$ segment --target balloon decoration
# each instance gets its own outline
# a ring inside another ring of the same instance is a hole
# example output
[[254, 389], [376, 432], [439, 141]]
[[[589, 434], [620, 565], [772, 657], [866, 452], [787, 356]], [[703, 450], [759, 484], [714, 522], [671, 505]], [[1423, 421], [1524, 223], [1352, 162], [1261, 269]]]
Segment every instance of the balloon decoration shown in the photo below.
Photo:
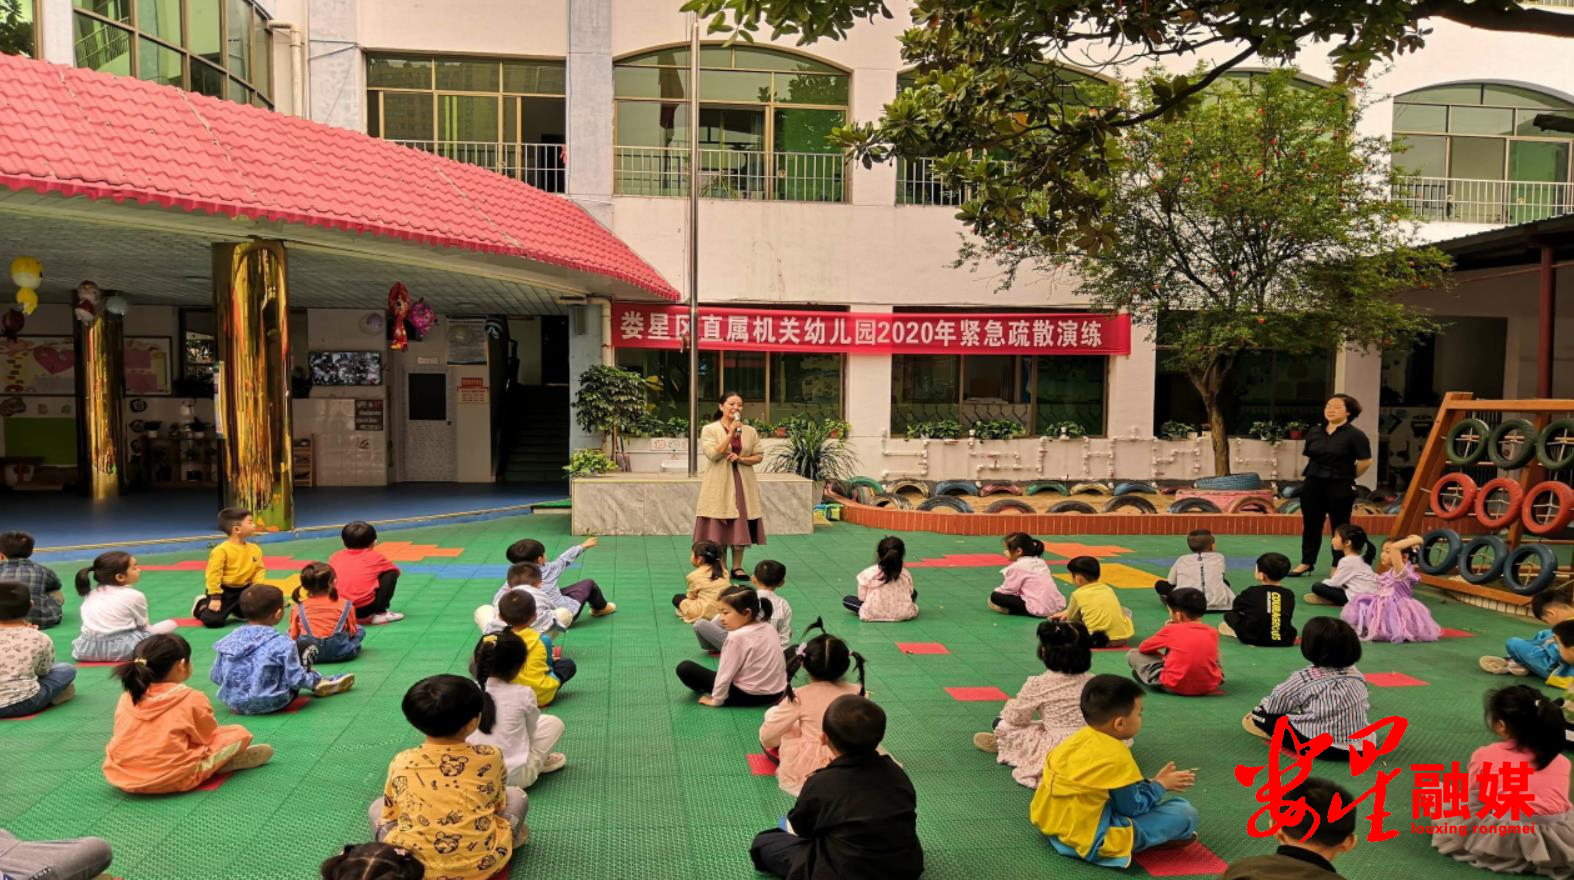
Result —
[[125, 296], [118, 292], [113, 292], [103, 300], [103, 310], [107, 314], [122, 318], [126, 316], [129, 310], [129, 303]]
[[411, 335], [417, 341], [421, 341], [437, 322], [437, 316], [434, 310], [422, 298], [417, 300], [411, 305], [408, 321]]
[[77, 320], [86, 326], [90, 326], [98, 320], [102, 295], [100, 289], [92, 281], [83, 281], [76, 290], [76, 297], [73, 310]]
[[410, 310], [410, 300], [408, 291], [402, 283], [395, 282], [388, 295], [388, 311], [391, 318], [390, 322], [391, 340], [390, 349], [396, 351], [406, 350], [408, 346], [408, 338], [406, 330], [406, 320]]
[[0, 333], [7, 341], [16, 342], [25, 324], [24, 313], [17, 308], [7, 309], [0, 319]]
[[37, 259], [29, 256], [20, 256], [13, 259], [10, 268], [12, 281], [19, 287], [16, 299], [24, 315], [29, 315], [37, 308], [38, 298], [36, 290], [41, 284], [43, 273], [43, 267]]

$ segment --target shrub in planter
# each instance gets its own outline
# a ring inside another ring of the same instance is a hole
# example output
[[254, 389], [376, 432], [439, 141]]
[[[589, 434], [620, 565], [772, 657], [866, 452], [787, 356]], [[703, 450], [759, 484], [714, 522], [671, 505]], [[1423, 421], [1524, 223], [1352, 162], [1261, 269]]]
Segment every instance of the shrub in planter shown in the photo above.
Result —
[[1056, 439], [1075, 439], [1087, 436], [1087, 430], [1081, 423], [1073, 420], [1065, 420], [1051, 423], [1046, 428], [1044, 436]]
[[1024, 433], [1022, 425], [1013, 420], [1007, 419], [975, 421], [972, 425], [972, 433], [979, 439], [983, 440], [1010, 439]]
[[1300, 440], [1304, 438], [1305, 433], [1309, 427], [1307, 423], [1299, 421], [1289, 421], [1284, 426], [1289, 440]]
[[1192, 435], [1196, 433], [1196, 426], [1178, 421], [1167, 421], [1160, 428], [1158, 433], [1160, 439], [1172, 441], [1181, 441], [1190, 439]]
[[1250, 427], [1248, 433], [1251, 437], [1268, 442], [1272, 444], [1277, 444], [1285, 438], [1285, 427], [1271, 421], [1255, 421]]
[[793, 473], [819, 483], [831, 480], [845, 480], [856, 474], [857, 456], [844, 439], [832, 437], [832, 420], [816, 422], [805, 419], [795, 423], [787, 438], [788, 442], [774, 446], [767, 453], [765, 464], [769, 472]]
[[617, 471], [619, 466], [600, 449], [584, 449], [575, 451], [572, 455], [570, 463], [563, 468], [571, 478], [576, 477], [590, 476]]
[[949, 419], [944, 420], [928, 421], [912, 423], [908, 425], [905, 433], [909, 439], [959, 439], [964, 432], [960, 421]]

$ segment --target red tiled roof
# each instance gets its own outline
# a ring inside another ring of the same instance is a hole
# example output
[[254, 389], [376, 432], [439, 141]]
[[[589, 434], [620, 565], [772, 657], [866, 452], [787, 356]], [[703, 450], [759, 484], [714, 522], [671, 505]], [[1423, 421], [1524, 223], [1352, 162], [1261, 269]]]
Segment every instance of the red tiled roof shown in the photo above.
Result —
[[670, 301], [681, 297], [651, 266], [571, 201], [498, 174], [350, 131], [154, 84], [0, 54], [0, 186], [144, 204], [375, 234], [438, 246], [507, 255], [618, 280]]

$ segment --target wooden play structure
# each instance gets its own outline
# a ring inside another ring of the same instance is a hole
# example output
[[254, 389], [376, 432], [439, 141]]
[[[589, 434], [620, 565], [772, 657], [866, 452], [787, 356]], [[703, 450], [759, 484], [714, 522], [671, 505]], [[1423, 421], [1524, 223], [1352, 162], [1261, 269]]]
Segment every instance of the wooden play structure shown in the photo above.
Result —
[[[1526, 605], [1536, 593], [1574, 580], [1568, 549], [1574, 543], [1569, 530], [1574, 513], [1574, 399], [1477, 400], [1471, 393], [1449, 392], [1443, 400], [1394, 524], [1394, 535], [1424, 534], [1427, 540], [1422, 550], [1422, 581], [1434, 587], [1514, 605]], [[1423, 521], [1433, 516], [1445, 520], [1445, 527], [1423, 532]], [[1494, 478], [1478, 482], [1468, 470], [1495, 469]]]

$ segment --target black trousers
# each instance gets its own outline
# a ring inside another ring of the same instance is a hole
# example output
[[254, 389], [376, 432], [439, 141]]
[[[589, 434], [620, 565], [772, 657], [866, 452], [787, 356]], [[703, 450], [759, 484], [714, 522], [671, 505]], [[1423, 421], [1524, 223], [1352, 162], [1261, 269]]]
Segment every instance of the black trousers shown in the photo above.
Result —
[[1330, 531], [1350, 522], [1351, 514], [1355, 498], [1352, 481], [1310, 478], [1304, 482], [1300, 494], [1303, 523], [1301, 565], [1315, 566], [1323, 535], [1325, 518]]
[[579, 602], [580, 606], [575, 615], [576, 620], [585, 609], [587, 604], [592, 611], [599, 611], [605, 608], [608, 602], [598, 584], [592, 579], [584, 579], [560, 590], [562, 594]]
[[[677, 666], [676, 673], [682, 683], [695, 692], [701, 694], [710, 694], [714, 688], [717, 672], [692, 661], [684, 660]], [[774, 705], [781, 697], [782, 693], [768, 694], [755, 694], [745, 691], [735, 685], [730, 688], [725, 706], [765, 706]]]
[[356, 616], [359, 621], [363, 622], [375, 615], [385, 613], [389, 610], [397, 585], [397, 581], [400, 573], [397, 569], [383, 572], [378, 575], [378, 586], [375, 591], [372, 600], [366, 605], [356, 609]]
[[1320, 582], [1311, 586], [1311, 592], [1337, 606], [1345, 606], [1348, 602], [1348, 595], [1344, 588], [1332, 586], [1325, 582]]
[[809, 841], [777, 828], [758, 833], [750, 847], [750, 856], [757, 871], [778, 877], [785, 878], [789, 873], [793, 860], [802, 849], [810, 845]]
[[[221, 592], [216, 595], [206, 595], [199, 599], [193, 609], [193, 615], [207, 628], [219, 628], [225, 626], [232, 617], [241, 618], [239, 606], [240, 597], [246, 588], [245, 586], [221, 586]], [[211, 610], [211, 602], [216, 599], [221, 604], [218, 610]]]
[[549, 661], [553, 674], [559, 681], [560, 685], [565, 684], [574, 677], [577, 671], [577, 666], [573, 660], [566, 658], [562, 658]]
[[1022, 616], [1034, 616], [1028, 610], [1022, 596], [1005, 594], [998, 592], [992, 592], [989, 601], [998, 607], [1006, 609], [1011, 615]]

